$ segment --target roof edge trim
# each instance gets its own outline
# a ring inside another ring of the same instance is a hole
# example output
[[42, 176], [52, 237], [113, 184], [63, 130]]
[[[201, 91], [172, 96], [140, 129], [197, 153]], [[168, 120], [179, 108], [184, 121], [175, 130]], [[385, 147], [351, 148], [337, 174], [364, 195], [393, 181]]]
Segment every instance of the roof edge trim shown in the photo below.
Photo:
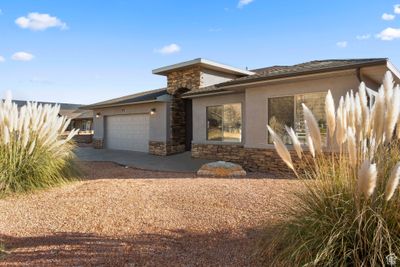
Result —
[[229, 73], [246, 76], [255, 74], [254, 72], [234, 67], [220, 63], [209, 60], [202, 58], [197, 58], [195, 59], [178, 63], [158, 68], [153, 70], [152, 72], [153, 74], [164, 75], [168, 74], [170, 72], [180, 69], [185, 68], [196, 65], [200, 65], [206, 68], [217, 70], [222, 72]]
[[386, 64], [390, 61], [386, 58], [372, 62], [362, 63], [358, 63], [350, 65], [345, 66], [333, 67], [326, 68], [314, 70], [299, 71], [297, 72], [264, 77], [259, 77], [247, 80], [237, 80], [229, 81], [214, 85], [217, 87], [224, 88], [241, 85], [250, 84], [257, 82], [267, 81], [280, 79], [307, 75], [312, 74], [316, 74], [332, 72], [344, 70], [356, 69], [362, 67], [374, 66], [379, 65]]

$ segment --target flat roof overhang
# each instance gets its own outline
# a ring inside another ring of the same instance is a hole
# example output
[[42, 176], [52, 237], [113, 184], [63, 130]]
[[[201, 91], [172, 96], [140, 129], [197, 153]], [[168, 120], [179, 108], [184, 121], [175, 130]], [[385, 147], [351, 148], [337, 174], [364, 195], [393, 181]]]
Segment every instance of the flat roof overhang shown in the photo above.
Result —
[[199, 65], [207, 69], [215, 70], [220, 72], [233, 74], [242, 76], [246, 76], [255, 74], [256, 73], [246, 70], [219, 63], [209, 60], [201, 58], [196, 59], [179, 63], [159, 68], [153, 70], [152, 72], [153, 74], [162, 75], [166, 75], [171, 72], [174, 71], [186, 68], [197, 65]]

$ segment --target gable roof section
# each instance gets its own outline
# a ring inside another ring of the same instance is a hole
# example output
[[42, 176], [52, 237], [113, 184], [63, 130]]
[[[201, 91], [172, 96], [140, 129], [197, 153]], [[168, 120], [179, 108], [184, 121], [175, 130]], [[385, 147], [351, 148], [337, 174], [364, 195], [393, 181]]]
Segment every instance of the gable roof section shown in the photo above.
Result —
[[271, 80], [283, 78], [292, 77], [310, 74], [320, 73], [357, 68], [362, 67], [378, 65], [387, 64], [388, 60], [387, 58], [371, 58], [367, 59], [341, 59], [321, 60], [317, 60], [290, 66], [275, 66], [252, 70], [256, 74], [236, 79], [211, 86], [195, 89], [184, 94], [184, 96], [192, 96], [201, 94], [218, 92], [226, 90], [225, 87], [237, 85], [241, 85], [254, 82]]
[[160, 97], [167, 94], [167, 89], [165, 88], [161, 88], [159, 89], [151, 90], [134, 94], [121, 97], [105, 101], [99, 102], [94, 104], [88, 105], [81, 107], [81, 109], [89, 109], [106, 107], [124, 105], [135, 104], [143, 102], [147, 102], [156, 101]]

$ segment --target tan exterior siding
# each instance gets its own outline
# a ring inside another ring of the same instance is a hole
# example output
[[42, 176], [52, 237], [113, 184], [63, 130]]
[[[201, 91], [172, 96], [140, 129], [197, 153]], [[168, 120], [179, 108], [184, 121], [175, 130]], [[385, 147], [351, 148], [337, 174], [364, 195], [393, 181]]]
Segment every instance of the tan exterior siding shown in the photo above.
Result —
[[200, 86], [203, 87], [204, 87], [220, 83], [232, 80], [233, 79], [238, 77], [236, 75], [219, 72], [212, 70], [207, 69], [203, 69], [201, 72], [201, 82]]
[[358, 90], [359, 82], [355, 74], [352, 74], [345, 74], [317, 79], [286, 83], [271, 85], [261, 86], [247, 89], [245, 98], [246, 100], [246, 115], [245, 120], [246, 122], [245, 135], [251, 138], [246, 138], [245, 147], [258, 148], [267, 148], [272, 146], [267, 144], [267, 131], [266, 126], [268, 123], [268, 109], [267, 102], [268, 98], [315, 92], [326, 92], [331, 89], [336, 104], [338, 104], [340, 97], [346, 94], [349, 89]]
[[242, 145], [247, 148], [273, 148], [273, 146], [267, 144], [267, 133], [266, 126], [268, 122], [268, 112], [267, 102], [268, 98], [315, 92], [326, 92], [330, 89], [337, 104], [341, 96], [346, 94], [347, 90], [357, 90], [359, 83], [355, 71], [351, 71], [322, 77], [298, 81], [292, 81], [278, 84], [262, 85], [255, 87], [245, 89], [245, 93], [228, 94], [224, 95], [206, 96], [197, 98], [193, 98], [193, 144], [227, 144], [223, 142], [207, 141], [206, 108], [209, 106], [234, 103], [242, 103]]
[[101, 113], [99, 118], [94, 117], [94, 139], [104, 139], [104, 120], [106, 116], [120, 115], [139, 114], [149, 114], [151, 109], [154, 108], [156, 109], [156, 113], [150, 116], [150, 134], [149, 139], [152, 141], [161, 141], [166, 142], [168, 137], [167, 126], [169, 122], [168, 109], [169, 103], [155, 102], [157, 103], [152, 103], [140, 104], [107, 108], [99, 109], [94, 110], [94, 114]]
[[243, 128], [245, 128], [245, 94], [241, 93], [239, 94], [232, 94], [226, 95], [212, 96], [197, 98], [193, 98], [193, 143], [226, 143], [224, 142], [207, 141], [207, 127], [206, 108], [209, 106], [213, 106], [225, 104], [236, 103], [242, 103], [242, 144], [245, 139]]

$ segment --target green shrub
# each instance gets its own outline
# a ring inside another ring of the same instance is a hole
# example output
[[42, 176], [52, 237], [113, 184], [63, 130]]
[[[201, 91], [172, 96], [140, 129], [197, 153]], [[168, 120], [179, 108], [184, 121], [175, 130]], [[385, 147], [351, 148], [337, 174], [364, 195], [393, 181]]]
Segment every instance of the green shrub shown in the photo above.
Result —
[[400, 127], [395, 128], [399, 121], [400, 89], [394, 86], [392, 75], [388, 72], [385, 76], [384, 82], [376, 98], [373, 107], [369, 108], [363, 82], [357, 94], [350, 93], [340, 100], [336, 113], [332, 97], [329, 91], [325, 102], [327, 126], [329, 131], [328, 142], [324, 146], [315, 118], [307, 107], [303, 106], [307, 137], [307, 143], [310, 156], [305, 155], [295, 135], [288, 129], [298, 155], [301, 159], [300, 166], [296, 169], [289, 153], [278, 136], [269, 128], [270, 133], [278, 153], [305, 186], [295, 194], [296, 199], [286, 213], [288, 219], [280, 224], [273, 239], [260, 242], [260, 252], [268, 264], [316, 266], [385, 266], [389, 256], [400, 258], [400, 195], [397, 189], [400, 177]]
[[71, 120], [59, 115], [60, 106], [40, 105], [28, 102], [25, 106], [19, 108], [12, 102], [10, 96], [4, 101], [0, 101], [0, 195], [17, 192], [23, 192], [35, 189], [44, 188], [65, 182], [79, 174], [74, 162], [74, 155], [73, 151], [74, 145], [71, 140], [78, 130], [71, 131], [67, 137], [62, 137]]

